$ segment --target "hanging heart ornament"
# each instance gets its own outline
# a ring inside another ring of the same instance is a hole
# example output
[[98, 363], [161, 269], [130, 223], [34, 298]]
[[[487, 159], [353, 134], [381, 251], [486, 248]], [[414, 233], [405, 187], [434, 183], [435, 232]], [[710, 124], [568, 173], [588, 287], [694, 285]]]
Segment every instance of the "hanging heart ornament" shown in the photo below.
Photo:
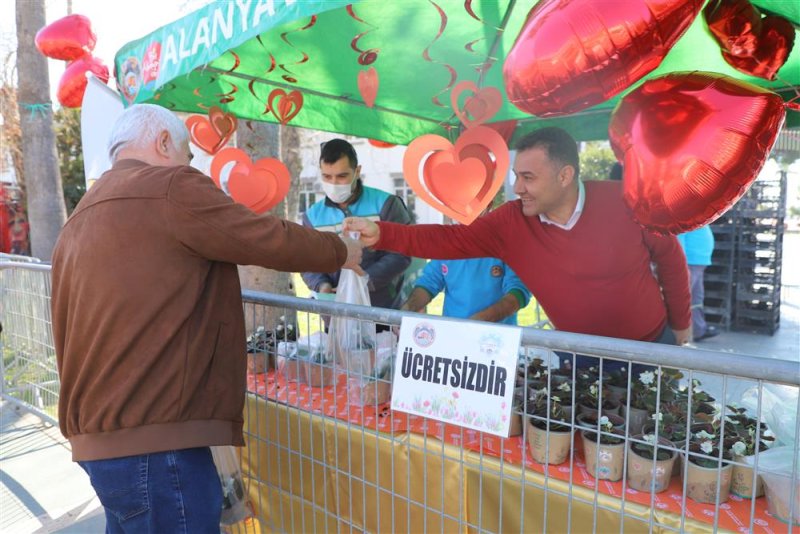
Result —
[[208, 118], [200, 115], [194, 115], [187, 118], [185, 123], [190, 133], [191, 141], [197, 146], [209, 154], [213, 155], [220, 151], [228, 142], [235, 131], [237, 126], [237, 120], [235, 116], [225, 112], [215, 105], [209, 109]]
[[487, 127], [477, 126], [465, 131], [456, 141], [455, 146], [443, 137], [431, 134], [420, 136], [409, 144], [403, 159], [403, 168], [405, 179], [417, 196], [443, 214], [464, 224], [472, 223], [491, 202], [502, 185], [509, 168], [510, 161], [508, 147], [500, 134]]
[[[488, 121], [500, 110], [503, 101], [502, 96], [499, 90], [493, 87], [486, 87], [479, 90], [475, 83], [470, 81], [462, 81], [455, 86], [451, 92], [451, 104], [453, 111], [466, 128], [471, 128], [482, 124]], [[472, 92], [473, 94], [467, 97], [464, 103], [463, 111], [459, 105], [459, 97], [466, 92]]]
[[282, 89], [274, 89], [270, 94], [268, 98], [268, 107], [276, 117], [282, 125], [285, 125], [299, 113], [303, 105], [303, 97], [302, 93], [296, 90], [292, 90], [288, 94]]
[[286, 166], [279, 160], [272, 158], [265, 158], [252, 162], [249, 156], [242, 150], [230, 147], [222, 150], [213, 158], [210, 170], [210, 175], [215, 184], [228, 194], [237, 202], [260, 214], [270, 210], [283, 200], [289, 191], [290, 181], [290, 174]]

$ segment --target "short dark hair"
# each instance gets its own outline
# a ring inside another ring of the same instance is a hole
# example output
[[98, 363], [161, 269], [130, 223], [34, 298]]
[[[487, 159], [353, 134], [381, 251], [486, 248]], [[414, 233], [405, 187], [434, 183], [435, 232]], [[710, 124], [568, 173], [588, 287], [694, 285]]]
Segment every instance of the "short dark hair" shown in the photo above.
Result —
[[337, 138], [324, 143], [321, 148], [320, 163], [324, 162], [330, 164], [332, 164], [338, 161], [345, 155], [348, 159], [351, 167], [354, 169], [358, 166], [358, 162], [356, 153], [352, 145], [347, 141], [343, 139]]
[[561, 128], [555, 127], [546, 127], [529, 133], [518, 140], [516, 144], [515, 149], [520, 152], [539, 147], [545, 148], [550, 159], [563, 165], [569, 165], [573, 167], [575, 171], [574, 178], [577, 180], [580, 174], [580, 166], [577, 143], [571, 135]]

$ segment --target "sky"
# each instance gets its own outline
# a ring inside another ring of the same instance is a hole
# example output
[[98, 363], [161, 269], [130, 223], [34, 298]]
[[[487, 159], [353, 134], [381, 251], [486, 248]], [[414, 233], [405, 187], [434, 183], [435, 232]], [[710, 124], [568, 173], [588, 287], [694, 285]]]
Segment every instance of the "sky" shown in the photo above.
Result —
[[[117, 51], [129, 42], [142, 37], [160, 27], [166, 25], [207, 4], [210, 0], [138, 0], [134, 3], [122, 2], [118, 0], [72, 0], [73, 13], [87, 16], [90, 20], [97, 37], [97, 44], [94, 52], [109, 68], [109, 72], [113, 72], [113, 59]], [[9, 51], [16, 50], [15, 20], [16, 14], [15, 0], [1, 0], [0, 5], [0, 58], [5, 58]], [[45, 0], [47, 24], [67, 15], [67, 0]], [[55, 105], [55, 94], [60, 77], [67, 65], [64, 61], [48, 60], [49, 66], [51, 95]]]

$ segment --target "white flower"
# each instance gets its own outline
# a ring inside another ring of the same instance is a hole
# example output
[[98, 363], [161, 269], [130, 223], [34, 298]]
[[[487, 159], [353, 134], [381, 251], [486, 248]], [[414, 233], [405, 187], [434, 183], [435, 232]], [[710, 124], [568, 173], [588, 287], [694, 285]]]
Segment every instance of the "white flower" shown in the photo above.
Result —
[[591, 385], [590, 388], [590, 394], [593, 396], [597, 396], [597, 386], [593, 385]]
[[679, 389], [680, 392], [682, 392], [686, 391], [687, 387], [685, 384], [684, 385], [680, 385], [678, 389]]
[[565, 382], [561, 384], [560, 384], [557, 389], [561, 391], [568, 392], [572, 391], [571, 390], [569, 383]]
[[639, 378], [640, 382], [643, 384], [648, 385], [653, 383], [655, 377], [654, 373], [650, 371], [648, 371], [640, 373]]
[[711, 454], [713, 451], [713, 443], [710, 441], [703, 441], [700, 446], [700, 447], [703, 452], [707, 454]]
[[607, 416], [602, 416], [599, 420], [599, 425], [602, 427], [609, 427], [612, 425], [611, 424]]
[[561, 402], [560, 398], [557, 396], [551, 396], [551, 400], [554, 402], [559, 403]]
[[644, 441], [650, 444], [655, 444], [656, 440], [655, 435], [653, 434], [646, 434], [642, 436], [643, 441]]
[[738, 441], [731, 446], [731, 450], [733, 454], [738, 456], [742, 456], [745, 454], [746, 450], [746, 445], [742, 441]]
[[536, 371], [536, 374], [532, 376], [534, 377], [532, 378], [539, 378], [541, 376], [541, 372], [540, 371]]
[[544, 387], [536, 391], [536, 393], [540, 395], [546, 395], [548, 391], [547, 388], [548, 387]]
[[707, 433], [705, 430], [701, 430], [701, 431], [695, 434], [695, 438], [702, 440], [709, 440], [714, 439], [715, 435]]
[[663, 419], [663, 414], [660, 412], [650, 415], [653, 420], [662, 421]]

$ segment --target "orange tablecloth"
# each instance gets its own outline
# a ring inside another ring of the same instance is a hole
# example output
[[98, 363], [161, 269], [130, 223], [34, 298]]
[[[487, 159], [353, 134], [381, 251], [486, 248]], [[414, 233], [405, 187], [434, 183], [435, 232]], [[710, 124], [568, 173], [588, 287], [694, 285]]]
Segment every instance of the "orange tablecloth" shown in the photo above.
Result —
[[[678, 528], [683, 510], [687, 527], [714, 526], [715, 506], [702, 504], [683, 497], [680, 477], [674, 477], [668, 491], [656, 494], [651, 504], [651, 495], [626, 488], [623, 502], [623, 482], [598, 481], [586, 471], [579, 439], [574, 440], [577, 446], [572, 459], [561, 465], [547, 466], [534, 462], [527, 449], [527, 442], [521, 437], [504, 439], [479, 432], [391, 410], [388, 405], [361, 408], [349, 404], [345, 382], [341, 380], [334, 386], [318, 388], [287, 381], [273, 373], [249, 376], [249, 390], [260, 397], [315, 416], [310, 423], [322, 416], [350, 423], [353, 430], [348, 433], [337, 426], [335, 432], [342, 440], [365, 439], [361, 427], [394, 435], [385, 437], [386, 454], [392, 454], [390, 443], [397, 440], [397, 434], [404, 433], [425, 439], [435, 438], [457, 450], [470, 451], [474, 465], [462, 455], [455, 464], [465, 466], [464, 480], [480, 484], [482, 498], [470, 506], [471, 493], [465, 492], [467, 510], [487, 508], [481, 515], [482, 528], [490, 529], [486, 521], [505, 530], [516, 530], [512, 525], [522, 526], [536, 524], [537, 518], [531, 518], [520, 525], [520, 484], [525, 480], [527, 504], [531, 476], [551, 489], [574, 494], [572, 508], [576, 508], [576, 499], [586, 501], [591, 519], [592, 504], [596, 498], [605, 506], [624, 508], [626, 513], [640, 516], [646, 520], [652, 511], [657, 521]], [[718, 517], [718, 528], [744, 532], [750, 524], [750, 500], [731, 495], [729, 501], [720, 505]], [[754, 530], [758, 532], [781, 532], [787, 530], [786, 525], [767, 514], [765, 498], [756, 500]], [[501, 493], [512, 498], [498, 501], [494, 493], [501, 486], [505, 488]], [[551, 510], [558, 500], [548, 493]], [[509, 470], [518, 470], [520, 475], [510, 475]], [[436, 448], [435, 452], [441, 456], [443, 449]], [[526, 505], [524, 515], [530, 515]]]

